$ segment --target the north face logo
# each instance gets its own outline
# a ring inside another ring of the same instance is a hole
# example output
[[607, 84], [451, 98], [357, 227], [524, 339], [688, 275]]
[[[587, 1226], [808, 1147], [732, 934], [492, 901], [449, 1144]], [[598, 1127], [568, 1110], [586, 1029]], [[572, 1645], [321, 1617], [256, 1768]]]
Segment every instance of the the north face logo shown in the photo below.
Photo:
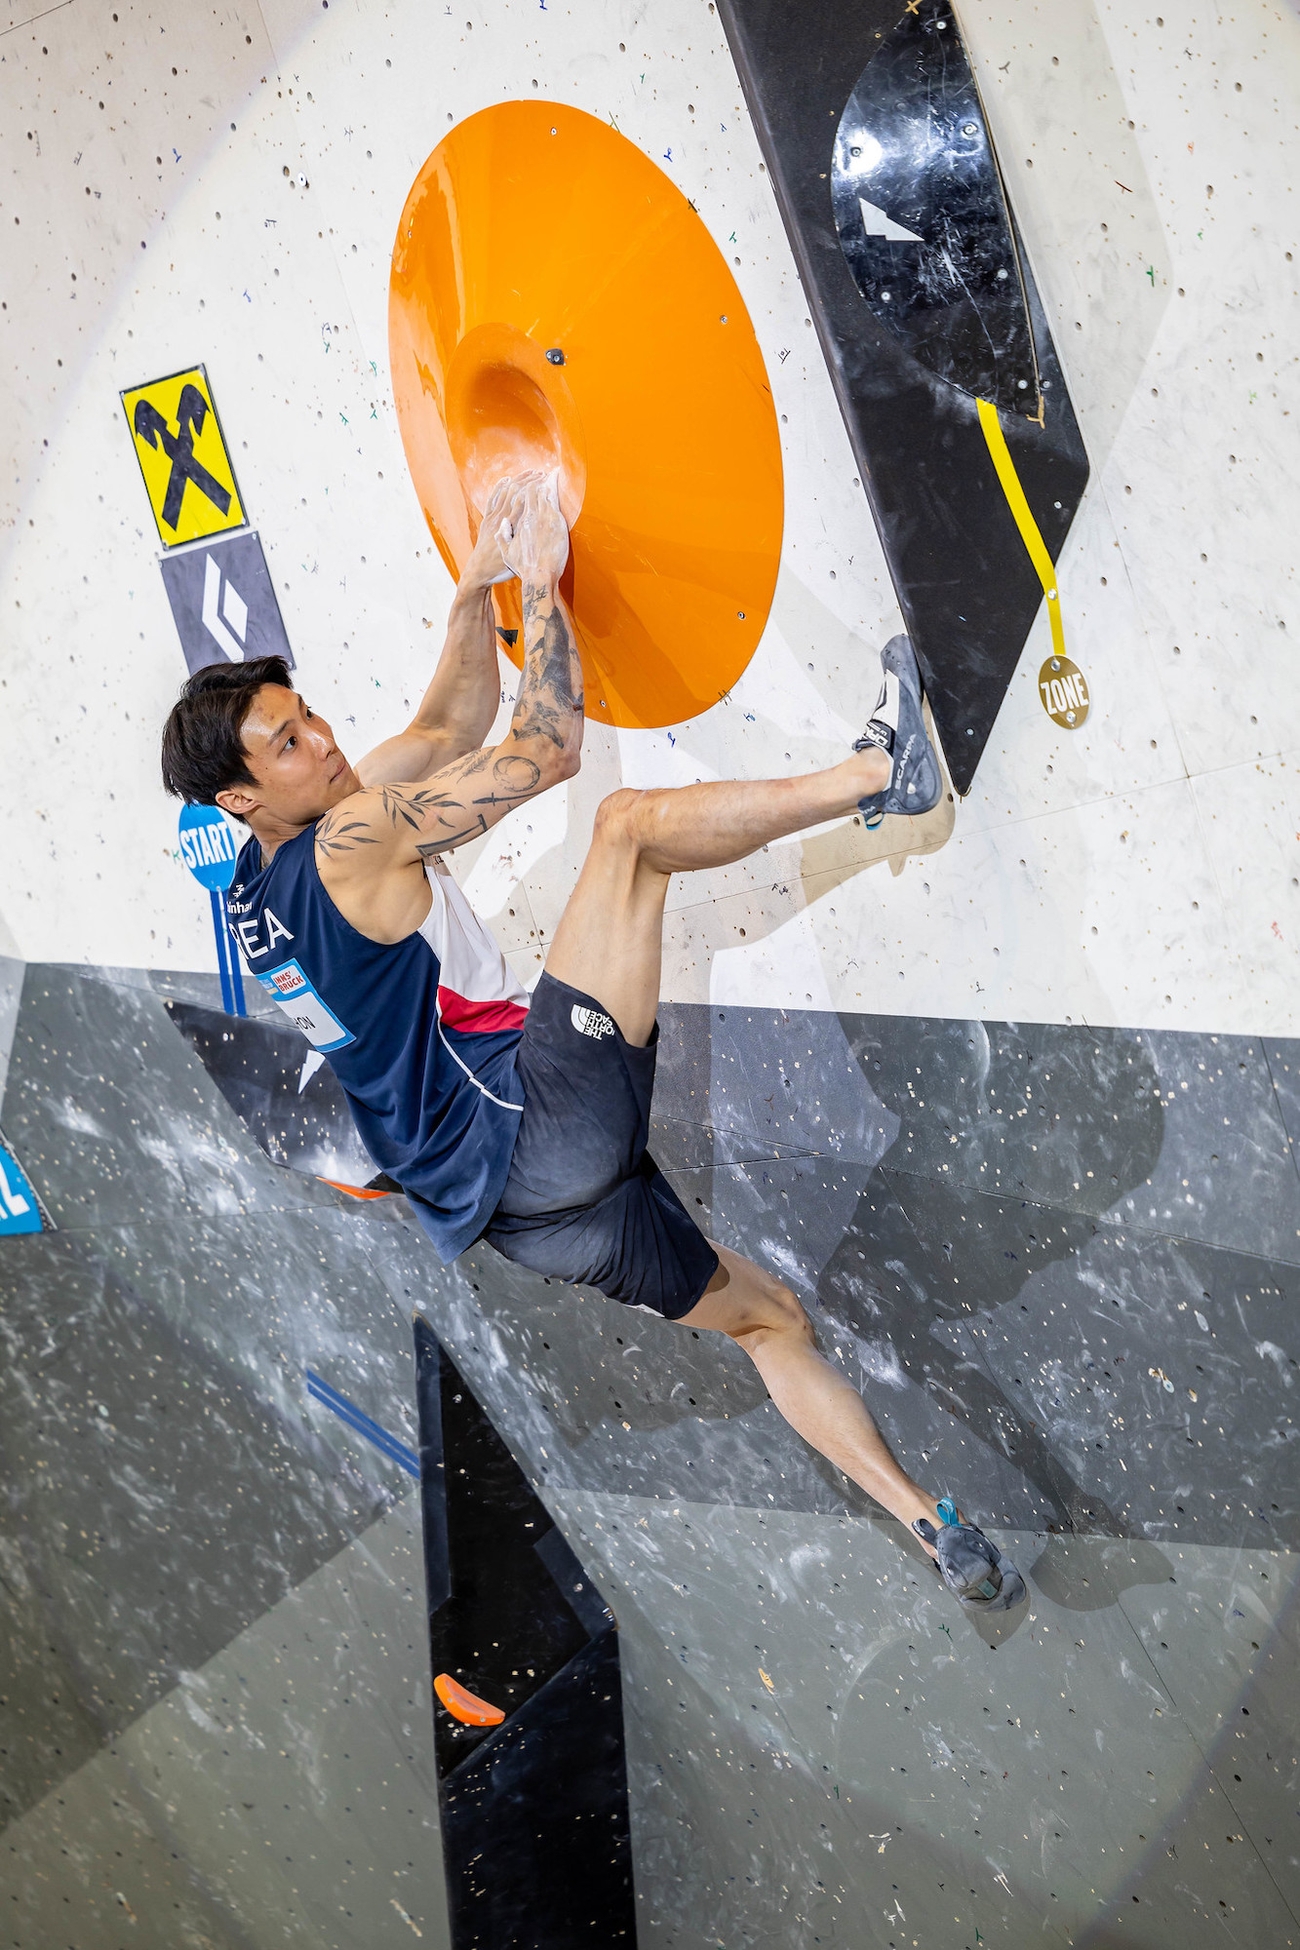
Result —
[[571, 1009], [571, 1020], [574, 1027], [579, 1033], [599, 1039], [616, 1033], [615, 1026], [609, 1016], [602, 1011], [575, 1004]]

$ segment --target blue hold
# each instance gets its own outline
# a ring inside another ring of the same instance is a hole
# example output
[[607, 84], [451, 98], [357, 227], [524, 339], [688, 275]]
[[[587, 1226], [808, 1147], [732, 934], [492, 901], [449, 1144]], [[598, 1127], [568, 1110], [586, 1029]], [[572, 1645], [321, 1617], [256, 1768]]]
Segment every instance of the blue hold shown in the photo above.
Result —
[[0, 1236], [39, 1233], [44, 1229], [35, 1192], [21, 1169], [8, 1151], [0, 1146]]

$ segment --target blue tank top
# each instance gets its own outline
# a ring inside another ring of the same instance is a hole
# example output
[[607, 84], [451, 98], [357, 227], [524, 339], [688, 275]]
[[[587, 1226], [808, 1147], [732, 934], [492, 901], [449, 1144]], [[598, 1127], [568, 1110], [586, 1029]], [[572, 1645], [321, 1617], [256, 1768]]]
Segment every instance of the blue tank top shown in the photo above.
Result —
[[333, 1069], [347, 1095], [360, 1137], [377, 1165], [434, 1209], [424, 1216], [440, 1258], [449, 1262], [479, 1237], [503, 1191], [519, 1126], [522, 1093], [515, 1076], [515, 1057], [528, 999], [441, 859], [429, 863], [432, 908], [418, 931], [397, 944], [380, 944], [361, 934], [342, 916], [319, 878], [312, 827], [278, 849], [267, 865], [255, 839], [241, 849], [226, 903], [230, 925], [250, 972]]

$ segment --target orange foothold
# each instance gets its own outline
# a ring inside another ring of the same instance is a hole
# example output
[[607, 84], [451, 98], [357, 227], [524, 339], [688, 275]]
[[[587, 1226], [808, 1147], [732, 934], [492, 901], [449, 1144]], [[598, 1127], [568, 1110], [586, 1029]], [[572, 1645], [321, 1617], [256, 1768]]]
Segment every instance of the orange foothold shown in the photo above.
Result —
[[470, 1692], [447, 1674], [438, 1674], [434, 1681], [435, 1693], [445, 1708], [457, 1721], [470, 1726], [487, 1727], [502, 1724], [506, 1716], [503, 1711]]

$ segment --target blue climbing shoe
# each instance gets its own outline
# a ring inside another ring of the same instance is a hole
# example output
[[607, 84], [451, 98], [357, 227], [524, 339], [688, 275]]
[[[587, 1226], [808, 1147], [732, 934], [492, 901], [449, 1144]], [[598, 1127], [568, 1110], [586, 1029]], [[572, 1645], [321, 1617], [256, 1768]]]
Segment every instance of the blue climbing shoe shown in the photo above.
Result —
[[927, 735], [922, 714], [920, 673], [908, 638], [902, 634], [890, 640], [881, 654], [882, 684], [880, 696], [868, 725], [852, 749], [861, 752], [873, 746], [885, 752], [894, 761], [889, 785], [881, 792], [859, 802], [867, 827], [877, 827], [887, 814], [917, 815], [933, 809], [942, 795], [943, 779], [937, 756]]
[[946, 1586], [962, 1603], [974, 1609], [993, 1611], [1009, 1610], [1027, 1598], [1025, 1583], [1011, 1559], [978, 1528], [960, 1520], [954, 1501], [946, 1497], [936, 1506], [942, 1525], [938, 1529], [926, 1519], [917, 1519], [911, 1528], [937, 1552], [937, 1568]]

